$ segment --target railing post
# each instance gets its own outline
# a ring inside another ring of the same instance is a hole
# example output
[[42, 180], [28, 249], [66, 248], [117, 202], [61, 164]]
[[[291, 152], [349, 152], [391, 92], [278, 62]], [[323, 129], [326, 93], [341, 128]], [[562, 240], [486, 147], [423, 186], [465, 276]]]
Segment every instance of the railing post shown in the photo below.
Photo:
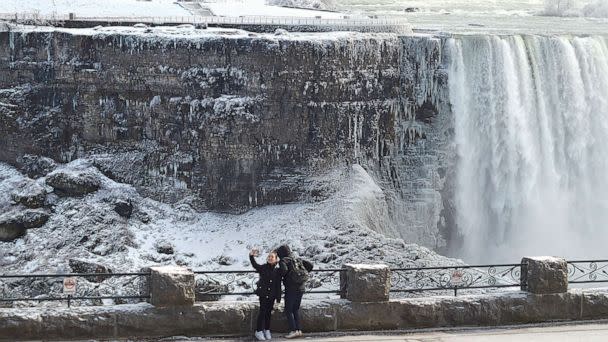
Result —
[[524, 257], [521, 262], [521, 277], [520, 281], [522, 290], [537, 294], [563, 293], [568, 291], [568, 270], [566, 260], [562, 258], [550, 257]]
[[194, 304], [195, 298], [195, 282], [194, 273], [190, 270], [184, 267], [172, 266], [161, 266], [157, 267], [150, 267], [149, 291], [150, 293], [150, 303], [156, 306], [166, 307], [167, 306], [190, 306]]
[[387, 265], [346, 264], [340, 274], [340, 283], [341, 297], [345, 298], [353, 302], [384, 302], [389, 300], [391, 272]]

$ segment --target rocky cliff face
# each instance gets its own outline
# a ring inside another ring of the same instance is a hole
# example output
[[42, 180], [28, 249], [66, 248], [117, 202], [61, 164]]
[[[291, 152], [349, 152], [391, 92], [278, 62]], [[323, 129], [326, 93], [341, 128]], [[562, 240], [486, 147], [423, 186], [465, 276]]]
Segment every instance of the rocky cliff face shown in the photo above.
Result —
[[451, 119], [438, 112], [448, 113], [439, 41], [428, 37], [399, 37], [395, 35], [342, 33], [297, 35], [263, 35], [231, 30], [181, 32], [177, 29], [132, 29], [66, 30], [0, 26], [0, 160], [29, 171], [32, 158], [47, 157], [63, 164], [78, 158], [87, 158], [110, 179], [134, 185], [143, 195], [171, 203], [186, 201], [200, 210], [240, 212], [256, 206], [324, 198], [332, 186], [322, 175], [352, 163], [362, 164], [382, 189], [380, 200], [387, 204], [366, 213], [376, 230], [434, 247], [443, 247], [451, 217], [446, 182], [449, 178]]

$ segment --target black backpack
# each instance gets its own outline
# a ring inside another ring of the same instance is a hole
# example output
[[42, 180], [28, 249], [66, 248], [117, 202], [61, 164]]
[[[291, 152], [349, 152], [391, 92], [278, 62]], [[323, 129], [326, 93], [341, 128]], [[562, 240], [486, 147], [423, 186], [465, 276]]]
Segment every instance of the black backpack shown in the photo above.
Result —
[[292, 260], [291, 261], [292, 268], [288, 274], [287, 274], [289, 281], [297, 285], [303, 284], [307, 281], [309, 277], [309, 273], [305, 267], [301, 259], [297, 258], [288, 258]]

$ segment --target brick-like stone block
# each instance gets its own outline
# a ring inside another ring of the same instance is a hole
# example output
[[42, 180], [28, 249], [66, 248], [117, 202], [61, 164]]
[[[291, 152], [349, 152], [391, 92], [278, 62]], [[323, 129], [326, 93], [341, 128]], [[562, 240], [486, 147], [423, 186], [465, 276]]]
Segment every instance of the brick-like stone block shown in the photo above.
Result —
[[195, 298], [195, 280], [194, 273], [190, 270], [184, 267], [168, 266], [161, 266], [159, 267], [150, 267], [150, 279], [149, 283], [150, 299], [150, 303], [156, 306], [166, 307], [167, 306], [190, 306], [194, 304]]
[[563, 293], [568, 291], [568, 274], [567, 263], [565, 259], [553, 257], [525, 257], [522, 259], [521, 280], [521, 289], [525, 291], [537, 294]]
[[340, 288], [343, 290], [343, 294], [345, 298], [353, 302], [383, 302], [389, 300], [390, 280], [390, 270], [388, 266], [384, 265], [347, 264], [346, 264], [344, 266], [345, 270], [341, 276], [341, 284]]

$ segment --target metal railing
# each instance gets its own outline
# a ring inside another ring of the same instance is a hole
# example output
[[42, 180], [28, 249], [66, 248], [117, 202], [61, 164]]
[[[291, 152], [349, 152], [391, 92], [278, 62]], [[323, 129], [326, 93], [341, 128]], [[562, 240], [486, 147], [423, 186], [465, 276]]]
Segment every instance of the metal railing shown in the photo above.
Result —
[[[97, 300], [116, 300], [120, 301], [150, 299], [148, 291], [140, 291], [144, 286], [141, 278], [149, 277], [150, 272], [132, 272], [128, 273], [68, 273], [46, 274], [0, 274], [0, 286], [0, 302], [42, 301], [67, 301], [69, 307], [72, 301]], [[65, 278], [77, 278], [76, 293], [67, 295], [63, 293], [63, 282]], [[31, 284], [29, 295], [21, 293], [15, 297], [12, 293], [11, 287], [22, 287]], [[127, 294], [115, 294], [117, 289], [122, 293], [125, 285], [130, 283], [137, 293]], [[117, 279], [123, 278], [122, 282]], [[20, 280], [15, 282], [15, 278]]]
[[577, 260], [573, 261], [568, 261], [568, 284], [581, 284], [604, 283], [608, 283], [608, 260]]
[[83, 17], [71, 15], [42, 15], [35, 13], [0, 13], [0, 20], [4, 20], [20, 22], [56, 22], [75, 21], [135, 23], [164, 24], [204, 24], [227, 25], [271, 25], [288, 26], [353, 27], [388, 27], [409, 26], [408, 20], [402, 18], [356, 18], [332, 19], [309, 17], [254, 16], [227, 17], [219, 16], [169, 16], [163, 17], [159, 16], [137, 17]]
[[[391, 268], [391, 293], [410, 293], [452, 291], [456, 295], [463, 290], [516, 287], [520, 286], [521, 264], [502, 264], [498, 265], [481, 265], [405, 268]], [[216, 300], [220, 297], [233, 295], [246, 296], [254, 295], [255, 284], [257, 280], [257, 276], [254, 271], [195, 271], [201, 284], [205, 284], [204, 288], [199, 290], [199, 294], [207, 297], [202, 299]], [[315, 294], [341, 294], [340, 273], [343, 269], [321, 269], [311, 271], [311, 276], [306, 286], [306, 293]]]
[[[222, 296], [250, 296], [255, 294], [254, 291], [258, 277], [256, 271], [252, 270], [237, 271], [194, 271], [198, 283], [197, 296], [203, 300], [208, 299], [212, 300], [217, 299]], [[309, 280], [306, 284], [306, 293], [313, 294], [340, 294], [340, 273], [341, 269], [321, 269], [311, 271]]]
[[[150, 272], [134, 272], [130, 273], [68, 273], [46, 274], [0, 274], [0, 302], [35, 301], [67, 301], [69, 306], [71, 301], [104, 300], [142, 300], [150, 298], [149, 292], [142, 280], [150, 276]], [[521, 264], [495, 264], [493, 265], [463, 265], [432, 267], [391, 268], [391, 293], [437, 293], [441, 294], [452, 293], [456, 296], [459, 291], [521, 287]], [[196, 292], [197, 300], [218, 300], [223, 296], [253, 296], [258, 276], [254, 270], [208, 271], [194, 271], [197, 287]], [[608, 260], [577, 260], [568, 262], [568, 284], [608, 283]], [[326, 294], [341, 295], [343, 291], [339, 275], [346, 269], [320, 269], [311, 271], [306, 287], [306, 294]], [[73, 295], [66, 295], [61, 292], [63, 279], [69, 277], [87, 280]], [[9, 288], [19, 286], [22, 290], [24, 285], [32, 285], [30, 293], [13, 296]], [[138, 293], [124, 294], [124, 286], [129, 283], [132, 291]], [[44, 280], [43, 289], [38, 289], [35, 280]], [[118, 281], [119, 278], [130, 278], [125, 281]], [[109, 288], [113, 293], [107, 293]], [[15, 278], [21, 281], [14, 282]]]
[[459, 290], [492, 289], [515, 287], [520, 287], [521, 264], [496, 264], [494, 265], [477, 265], [434, 267], [404, 268], [397, 268], [391, 269], [391, 292], [398, 293], [412, 293], [446, 291], [452, 291], [456, 297]]

